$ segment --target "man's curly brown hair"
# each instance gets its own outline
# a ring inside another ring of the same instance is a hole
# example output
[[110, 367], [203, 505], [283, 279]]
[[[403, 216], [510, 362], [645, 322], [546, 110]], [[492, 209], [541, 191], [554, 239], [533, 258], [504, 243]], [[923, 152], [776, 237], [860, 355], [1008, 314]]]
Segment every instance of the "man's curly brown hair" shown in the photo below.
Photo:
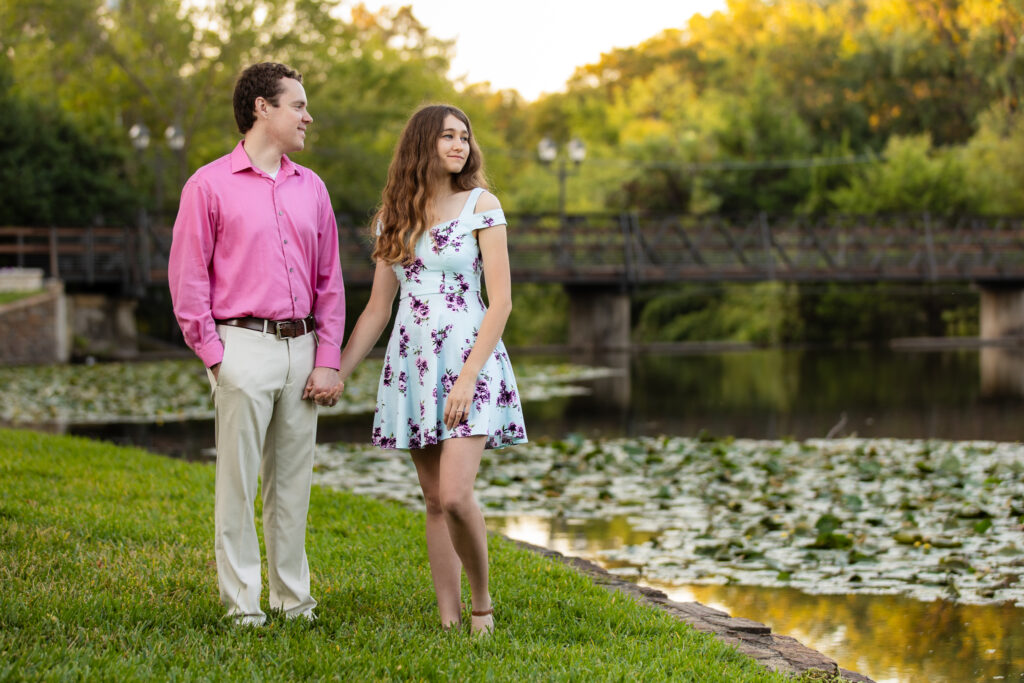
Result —
[[256, 98], [263, 97], [273, 106], [278, 107], [278, 99], [284, 88], [281, 79], [290, 78], [302, 82], [301, 74], [285, 65], [271, 62], [265, 62], [249, 66], [238, 76], [233, 95], [234, 116], [240, 133], [245, 134], [253, 127], [255, 120], [254, 110]]

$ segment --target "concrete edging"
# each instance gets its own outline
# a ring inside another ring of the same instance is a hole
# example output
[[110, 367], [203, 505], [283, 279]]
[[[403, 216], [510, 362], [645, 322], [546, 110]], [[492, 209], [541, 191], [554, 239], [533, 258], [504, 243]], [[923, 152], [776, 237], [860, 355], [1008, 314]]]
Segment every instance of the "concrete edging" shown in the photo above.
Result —
[[593, 562], [514, 539], [508, 539], [517, 546], [560, 562], [592, 580], [596, 584], [608, 590], [623, 593], [641, 603], [663, 610], [700, 631], [713, 634], [717, 639], [734, 647], [767, 668], [783, 673], [796, 674], [816, 670], [856, 683], [875, 683], [867, 676], [840, 668], [834, 660], [819, 652], [805, 646], [792, 637], [773, 634], [769, 626], [749, 619], [736, 617], [696, 602], [683, 603], [671, 601], [665, 593], [653, 588], [640, 586], [611, 574]]

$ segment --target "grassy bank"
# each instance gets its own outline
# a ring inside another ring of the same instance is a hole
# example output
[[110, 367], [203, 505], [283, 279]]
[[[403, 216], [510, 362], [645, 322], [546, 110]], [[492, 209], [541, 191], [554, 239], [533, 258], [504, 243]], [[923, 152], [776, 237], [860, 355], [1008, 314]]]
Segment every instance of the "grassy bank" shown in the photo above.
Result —
[[308, 541], [314, 593], [320, 601], [320, 620], [312, 626], [286, 622], [274, 614], [263, 629], [236, 629], [224, 621], [217, 601], [212, 540], [213, 468], [80, 439], [0, 429], [0, 680], [41, 679], [137, 680], [142, 679], [294, 680], [299, 679], [501, 679], [745, 681], [783, 681], [739, 654], [663, 614], [607, 592], [560, 565], [521, 550], [497, 537], [491, 540], [493, 587], [499, 633], [481, 642], [462, 632], [446, 634], [439, 630], [423, 542], [421, 516], [398, 506], [319, 488], [313, 490]]

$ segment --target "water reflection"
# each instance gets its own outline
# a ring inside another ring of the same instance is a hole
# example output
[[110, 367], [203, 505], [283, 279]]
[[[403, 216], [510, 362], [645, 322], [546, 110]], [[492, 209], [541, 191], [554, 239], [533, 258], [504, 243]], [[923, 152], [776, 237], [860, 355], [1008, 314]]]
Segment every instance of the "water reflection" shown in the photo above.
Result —
[[[675, 601], [697, 601], [771, 626], [776, 633], [792, 636], [835, 659], [844, 668], [860, 672], [878, 681], [909, 683], [955, 683], [986, 680], [1024, 680], [1024, 610], [1010, 605], [980, 606], [952, 604], [944, 601], [924, 602], [898, 596], [854, 595], [810, 595], [794, 589], [720, 585], [710, 586], [683, 586], [657, 582], [641, 581], [664, 591]], [[635, 531], [624, 517], [601, 520], [572, 520], [527, 516], [488, 519], [489, 528], [514, 538], [603, 564], [601, 550], [648, 541], [654, 534]]]
[[736, 616], [742, 616], [769, 624], [775, 632], [791, 636], [835, 659], [842, 667], [862, 673], [878, 681], [898, 681], [902, 683], [929, 683], [1024, 679], [1024, 610], [1009, 605], [979, 606], [952, 604], [944, 601], [922, 602], [897, 596], [833, 595], [809, 595], [793, 589], [728, 586], [672, 586], [652, 583], [677, 601], [697, 601], [710, 606], [718, 605]]
[[1016, 441], [1024, 439], [1024, 422], [1019, 419], [1024, 403], [1024, 353], [999, 349], [917, 352], [874, 350], [811, 351], [770, 349], [708, 354], [634, 354], [630, 361], [630, 371], [618, 381], [630, 381], [629, 404], [621, 408], [607, 398], [607, 390], [562, 400], [556, 413], [541, 405], [526, 406], [531, 433], [559, 438], [572, 431], [594, 436], [620, 437], [659, 434], [693, 436], [704, 430], [713, 434], [752, 438], [821, 438], [827, 435], [873, 437]]
[[[702, 432], [751, 438], [819, 438], [827, 435], [842, 436], [1024, 441], [1024, 351], [988, 348], [980, 350], [913, 352], [871, 350], [808, 351], [775, 349], [697, 354], [622, 354], [592, 358], [553, 356], [535, 359], [542, 362], [590, 362], [618, 368], [615, 376], [583, 382], [590, 394], [524, 403], [524, 411], [531, 438], [563, 438], [569, 433], [609, 437], [656, 435], [694, 436]], [[172, 424], [70, 425], [67, 432], [140, 446], [182, 457], [200, 458], [214, 445], [212, 420]], [[372, 424], [372, 415], [321, 417], [318, 429], [319, 442], [367, 442]]]
[[1024, 395], [1024, 351], [1015, 349], [997, 348], [983, 348], [980, 352], [980, 373], [981, 395], [989, 398], [1018, 397]]

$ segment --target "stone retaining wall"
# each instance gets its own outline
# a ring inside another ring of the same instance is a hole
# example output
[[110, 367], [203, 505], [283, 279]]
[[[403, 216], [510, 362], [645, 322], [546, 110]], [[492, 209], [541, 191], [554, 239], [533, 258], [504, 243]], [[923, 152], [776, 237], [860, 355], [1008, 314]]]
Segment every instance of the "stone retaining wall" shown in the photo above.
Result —
[[70, 354], [66, 307], [63, 285], [60, 281], [51, 281], [46, 284], [44, 292], [9, 303], [0, 305], [0, 365], [10, 365], [61, 363], [68, 361]]
[[830, 680], [838, 680], [860, 683], [874, 683], [868, 676], [840, 668], [834, 660], [819, 652], [807, 647], [790, 637], [773, 634], [769, 626], [749, 619], [734, 617], [696, 602], [681, 603], [670, 600], [665, 593], [656, 589], [640, 586], [616, 577], [590, 561], [581, 558], [565, 556], [556, 551], [511, 539], [516, 545], [566, 564], [608, 590], [624, 593], [641, 603], [663, 610], [700, 631], [711, 633], [718, 639], [734, 647], [768, 669], [788, 674], [801, 674], [805, 672], [820, 672]]

